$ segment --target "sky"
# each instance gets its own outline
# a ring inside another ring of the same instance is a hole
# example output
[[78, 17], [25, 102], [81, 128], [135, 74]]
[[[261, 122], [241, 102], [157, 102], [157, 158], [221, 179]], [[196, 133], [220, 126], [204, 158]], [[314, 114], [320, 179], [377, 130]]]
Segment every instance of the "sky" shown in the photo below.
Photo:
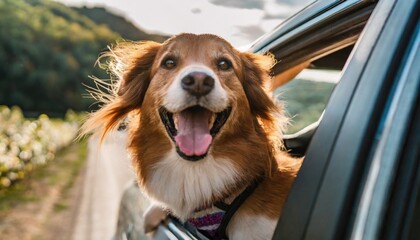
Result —
[[273, 29], [285, 19], [315, 0], [148, 0], [55, 0], [73, 6], [86, 6], [91, 7], [96, 6], [105, 7], [112, 12], [123, 16], [138, 27], [152, 33], [163, 33], [171, 35], [184, 32], [197, 33], [210, 33], [218, 35], [231, 42], [234, 46], [241, 47], [249, 44], [265, 33]]

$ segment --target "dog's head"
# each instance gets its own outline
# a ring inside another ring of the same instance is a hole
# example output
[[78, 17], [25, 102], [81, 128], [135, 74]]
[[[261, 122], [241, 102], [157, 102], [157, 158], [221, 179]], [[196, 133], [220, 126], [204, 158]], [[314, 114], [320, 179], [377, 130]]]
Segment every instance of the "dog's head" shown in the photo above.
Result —
[[[180, 34], [161, 44], [152, 42], [124, 44], [116, 47], [107, 55], [111, 57], [110, 69], [118, 81], [115, 90], [114, 97], [101, 109], [93, 114], [85, 125], [85, 131], [99, 125], [103, 127], [105, 133], [116, 126], [121, 119], [130, 113], [129, 136], [129, 148], [139, 172], [140, 182], [145, 184], [162, 164], [173, 163], [172, 170], [182, 165], [187, 173], [188, 166], [200, 172], [201, 175], [211, 174], [213, 165], [220, 166], [221, 174], [235, 175], [228, 183], [224, 182], [216, 195], [224, 195], [228, 186], [242, 187], [237, 181], [246, 183], [257, 176], [269, 173], [274, 164], [272, 161], [273, 153], [281, 144], [281, 128], [285, 122], [281, 110], [273, 101], [263, 87], [270, 82], [269, 71], [273, 64], [273, 59], [268, 56], [239, 52], [223, 39], [213, 35]], [[224, 168], [232, 168], [230, 172]]]

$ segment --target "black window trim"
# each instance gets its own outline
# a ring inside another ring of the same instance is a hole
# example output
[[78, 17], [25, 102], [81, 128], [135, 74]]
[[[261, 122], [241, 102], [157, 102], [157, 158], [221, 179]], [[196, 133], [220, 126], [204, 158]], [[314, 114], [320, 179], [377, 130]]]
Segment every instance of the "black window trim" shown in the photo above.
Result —
[[314, 61], [325, 56], [342, 49], [355, 43], [363, 29], [373, 9], [374, 4], [366, 5], [362, 8], [354, 6], [354, 8], [345, 10], [339, 15], [337, 14], [332, 17], [327, 19], [321, 24], [319, 23], [299, 34], [297, 34], [291, 38], [286, 40], [280, 45], [273, 47], [270, 51], [279, 62], [273, 68], [273, 73], [276, 74], [288, 69], [302, 62], [310, 60]]

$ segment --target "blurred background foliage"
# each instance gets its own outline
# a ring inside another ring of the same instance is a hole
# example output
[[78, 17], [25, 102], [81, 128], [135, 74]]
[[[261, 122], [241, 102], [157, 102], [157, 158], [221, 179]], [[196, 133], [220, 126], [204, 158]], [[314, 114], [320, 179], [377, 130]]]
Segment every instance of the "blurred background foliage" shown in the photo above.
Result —
[[298, 78], [289, 82], [277, 90], [275, 94], [284, 105], [287, 114], [290, 119], [290, 123], [286, 133], [295, 133], [309, 125], [319, 120], [320, 117], [326, 106], [330, 96], [335, 86], [335, 83], [314, 81]]
[[169, 37], [145, 33], [123, 17], [115, 15], [104, 8], [71, 7], [49, 0], [0, 0], [0, 189], [7, 188], [37, 167], [55, 159], [57, 152], [73, 143], [83, 116], [81, 112], [94, 110], [96, 106], [86, 91], [87, 86], [94, 86], [94, 82], [88, 76], [94, 76], [103, 79], [107, 79], [106, 71], [94, 65], [100, 53], [106, 50], [107, 46], [123, 39], [138, 41], [145, 40], [163, 41]]
[[94, 82], [89, 79], [91, 75], [101, 78], [107, 78], [105, 71], [93, 66], [100, 52], [104, 51], [108, 45], [122, 38], [134, 40], [150, 40], [163, 41], [167, 37], [156, 35], [151, 35], [141, 31], [132, 24], [121, 17], [114, 15], [103, 8], [81, 8], [69, 7], [59, 3], [47, 0], [1, 0], [0, 6], [0, 103], [9, 106], [17, 105], [22, 109], [25, 116], [37, 116], [41, 113], [46, 113], [50, 116], [63, 117], [68, 109], [72, 109], [76, 111], [86, 110], [92, 105], [93, 100], [86, 97], [85, 85], [92, 86]]

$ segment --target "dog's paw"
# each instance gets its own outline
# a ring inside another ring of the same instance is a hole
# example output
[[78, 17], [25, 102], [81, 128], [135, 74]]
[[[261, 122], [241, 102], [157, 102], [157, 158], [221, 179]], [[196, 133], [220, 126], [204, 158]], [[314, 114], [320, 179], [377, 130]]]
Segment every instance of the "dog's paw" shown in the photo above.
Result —
[[161, 207], [157, 205], [152, 204], [147, 210], [144, 214], [144, 229], [145, 233], [149, 233], [155, 230], [159, 225], [159, 224], [167, 218], [167, 212]]

